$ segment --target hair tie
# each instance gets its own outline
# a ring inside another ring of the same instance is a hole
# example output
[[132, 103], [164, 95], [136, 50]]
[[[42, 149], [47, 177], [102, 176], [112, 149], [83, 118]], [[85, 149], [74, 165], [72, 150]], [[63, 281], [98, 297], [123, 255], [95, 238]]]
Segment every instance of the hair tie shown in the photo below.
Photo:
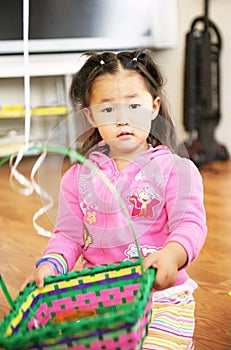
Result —
[[104, 60], [100, 60], [100, 64], [103, 66], [105, 64]]
[[134, 57], [133, 60], [135, 62], [137, 62], [137, 57]]

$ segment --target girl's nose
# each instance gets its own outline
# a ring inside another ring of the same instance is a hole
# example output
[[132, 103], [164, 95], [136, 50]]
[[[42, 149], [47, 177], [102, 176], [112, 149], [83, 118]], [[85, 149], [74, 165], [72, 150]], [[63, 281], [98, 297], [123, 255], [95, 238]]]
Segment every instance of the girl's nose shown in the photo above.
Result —
[[125, 107], [127, 106], [119, 106], [119, 107], [116, 112], [116, 124], [119, 126], [124, 125], [128, 125], [129, 123], [129, 113], [128, 108]]
[[128, 122], [124, 121], [117, 121], [116, 124], [117, 126], [121, 126], [128, 125]]

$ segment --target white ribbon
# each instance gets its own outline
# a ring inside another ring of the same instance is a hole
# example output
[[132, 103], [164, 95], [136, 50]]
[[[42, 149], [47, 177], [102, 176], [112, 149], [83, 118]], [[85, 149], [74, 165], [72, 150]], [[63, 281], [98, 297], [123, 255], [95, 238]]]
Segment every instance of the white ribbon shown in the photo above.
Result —
[[23, 46], [24, 68], [24, 92], [25, 114], [25, 146], [20, 148], [17, 155], [12, 155], [9, 162], [11, 170], [10, 177], [10, 183], [13, 189], [19, 193], [26, 196], [30, 195], [35, 191], [40, 197], [46, 201], [46, 204], [37, 211], [33, 216], [33, 224], [38, 234], [48, 237], [52, 237], [52, 233], [44, 228], [37, 224], [36, 220], [53, 206], [53, 199], [46, 191], [41, 188], [35, 180], [35, 176], [39, 168], [43, 162], [46, 156], [46, 151], [41, 154], [34, 165], [31, 171], [30, 179], [27, 178], [21, 173], [17, 170], [18, 166], [26, 153], [32, 145], [29, 140], [30, 140], [31, 111], [30, 104], [30, 84], [29, 61], [29, 0], [23, 0]]
[[[17, 155], [13, 154], [10, 158], [9, 163], [11, 171], [9, 180], [12, 188], [19, 193], [23, 195], [27, 196], [33, 193], [33, 186], [30, 180], [28, 179], [22, 174], [17, 170], [17, 168], [25, 154], [29, 145], [27, 146], [22, 146], [19, 150]], [[22, 186], [20, 187], [18, 186], [18, 182]], [[14, 179], [15, 180], [17, 181], [15, 183]]]
[[41, 188], [35, 180], [35, 175], [43, 162], [45, 159], [47, 153], [45, 150], [37, 160], [32, 169], [31, 174], [31, 182], [35, 191], [40, 197], [46, 201], [46, 205], [45, 203], [38, 211], [37, 210], [33, 216], [33, 224], [34, 226], [37, 231], [37, 233], [43, 236], [50, 237], [52, 236], [52, 233], [41, 226], [37, 224], [36, 220], [41, 216], [51, 209], [54, 203], [52, 196], [48, 194], [45, 190]]
[[30, 134], [31, 119], [30, 96], [30, 83], [29, 62], [29, 0], [24, 0], [23, 3], [23, 46], [24, 68], [24, 92], [25, 114], [25, 142], [27, 146], [29, 144]]
[[45, 159], [47, 152], [43, 151], [33, 166], [30, 175], [30, 179], [26, 178], [23, 174], [18, 171], [17, 169], [20, 163], [24, 156], [28, 151], [31, 145], [27, 145], [20, 148], [17, 155], [18, 156], [12, 155], [9, 162], [11, 171], [10, 174], [10, 183], [13, 189], [19, 193], [23, 195], [28, 196], [35, 192], [40, 196], [40, 198], [46, 202], [33, 216], [33, 225], [39, 235], [50, 237], [52, 236], [52, 233], [41, 226], [37, 223], [37, 219], [51, 209], [54, 203], [52, 196], [48, 194], [45, 190], [41, 188], [35, 179], [35, 176]]

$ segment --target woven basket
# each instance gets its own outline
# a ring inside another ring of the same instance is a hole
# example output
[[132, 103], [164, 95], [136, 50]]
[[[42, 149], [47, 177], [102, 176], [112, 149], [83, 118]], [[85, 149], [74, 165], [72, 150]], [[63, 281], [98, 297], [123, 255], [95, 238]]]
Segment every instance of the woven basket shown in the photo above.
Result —
[[151, 318], [151, 291], [155, 276], [155, 270], [151, 268], [142, 273], [140, 260], [133, 262], [127, 261], [113, 265], [99, 266], [78, 272], [73, 272], [63, 276], [45, 278], [45, 286], [41, 290], [36, 287], [35, 283], [31, 283], [19, 294], [14, 303], [14, 307], [2, 321], [0, 325], [0, 345], [5, 349], [19, 350], [31, 349], [47, 350], [52, 349], [73, 349], [84, 350], [88, 349], [117, 350], [141, 349], [143, 341], [146, 335]]

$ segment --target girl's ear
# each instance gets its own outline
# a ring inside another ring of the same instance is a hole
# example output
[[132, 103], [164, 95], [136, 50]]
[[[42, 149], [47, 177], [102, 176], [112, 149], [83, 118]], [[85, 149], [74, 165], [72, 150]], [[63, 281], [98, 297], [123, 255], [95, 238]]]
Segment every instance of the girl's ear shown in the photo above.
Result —
[[161, 100], [159, 96], [157, 96], [153, 102], [153, 114], [152, 112], [153, 118], [151, 119], [155, 119], [157, 116], [158, 115], [161, 103]]
[[96, 125], [92, 112], [90, 108], [84, 107], [86, 108], [83, 108], [84, 115], [85, 115], [89, 123], [94, 127], [96, 127]]

